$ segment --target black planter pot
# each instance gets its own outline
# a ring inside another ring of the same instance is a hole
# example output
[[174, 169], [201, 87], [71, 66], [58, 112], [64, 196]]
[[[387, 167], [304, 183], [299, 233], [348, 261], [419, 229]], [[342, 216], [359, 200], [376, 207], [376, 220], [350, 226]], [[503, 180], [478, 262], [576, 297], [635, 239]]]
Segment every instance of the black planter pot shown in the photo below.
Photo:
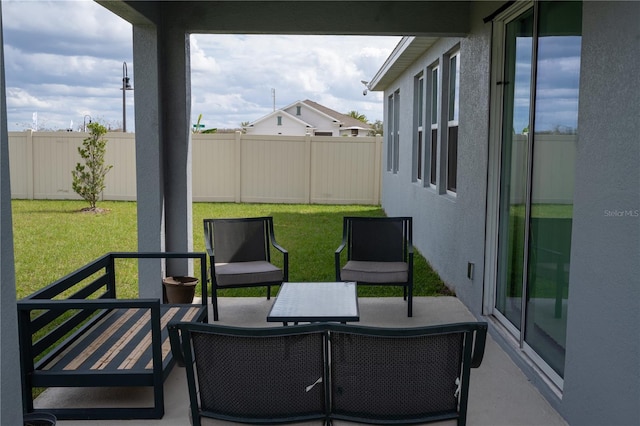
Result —
[[23, 419], [23, 426], [51, 426], [56, 425], [57, 419], [53, 414], [41, 412], [36, 413], [30, 413], [24, 414]]
[[168, 303], [177, 304], [189, 304], [193, 302], [195, 292], [195, 288], [198, 283], [198, 279], [194, 277], [182, 276], [174, 276], [172, 277], [167, 277], [163, 279], [163, 283], [167, 300]]

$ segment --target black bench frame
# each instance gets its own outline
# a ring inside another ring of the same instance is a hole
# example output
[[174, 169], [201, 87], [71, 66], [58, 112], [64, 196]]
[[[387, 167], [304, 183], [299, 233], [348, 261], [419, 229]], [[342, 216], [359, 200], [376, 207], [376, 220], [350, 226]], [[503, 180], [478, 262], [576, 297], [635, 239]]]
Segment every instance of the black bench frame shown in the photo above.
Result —
[[[102, 419], [161, 418], [164, 414], [163, 383], [176, 361], [169, 349], [167, 323], [172, 320], [207, 322], [208, 300], [206, 280], [206, 253], [156, 253], [112, 252], [99, 258], [27, 297], [17, 302], [21, 365], [23, 408], [25, 413], [44, 411], [52, 413], [59, 419]], [[116, 259], [174, 259], [199, 259], [202, 288], [202, 304], [180, 305], [163, 304], [159, 299], [116, 299]], [[32, 390], [36, 387], [126, 387], [131, 386], [153, 386], [154, 402], [152, 407], [58, 408], [34, 409]], [[101, 367], [90, 366], [97, 356], [102, 363]], [[96, 338], [104, 338], [102, 346], [96, 347]], [[132, 322], [138, 324], [137, 333], [132, 333]], [[117, 349], [108, 342], [121, 342]], [[68, 361], [75, 356], [73, 364]]]

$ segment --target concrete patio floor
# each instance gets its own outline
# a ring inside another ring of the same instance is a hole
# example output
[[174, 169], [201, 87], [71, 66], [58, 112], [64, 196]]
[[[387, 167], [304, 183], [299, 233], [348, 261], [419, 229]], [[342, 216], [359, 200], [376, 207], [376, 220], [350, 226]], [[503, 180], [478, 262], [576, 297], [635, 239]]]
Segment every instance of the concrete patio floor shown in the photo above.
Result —
[[[484, 359], [481, 366], [471, 371], [468, 419], [468, 425], [517, 426], [544, 426], [567, 425], [563, 419], [541, 395], [492, 338], [488, 336]], [[359, 298], [361, 325], [392, 327], [407, 327], [469, 321], [476, 320], [465, 306], [455, 297], [415, 297], [414, 302], [414, 315], [411, 319], [406, 316], [406, 303], [400, 298]], [[47, 390], [36, 399], [36, 407], [106, 406], [149, 405], [152, 399], [150, 389], [98, 389], [56, 388]], [[165, 414], [162, 419], [146, 420], [90, 421], [83, 420], [71, 421], [59, 420], [57, 425], [64, 426], [157, 425], [174, 426], [189, 425], [188, 394], [184, 370], [176, 366], [165, 382]], [[219, 302], [220, 312], [220, 324], [256, 327], [278, 326], [266, 321], [266, 316], [274, 299], [258, 298], [221, 298]], [[443, 425], [456, 424], [450, 421], [438, 423]], [[228, 424], [221, 422], [212, 422], [208, 424]]]

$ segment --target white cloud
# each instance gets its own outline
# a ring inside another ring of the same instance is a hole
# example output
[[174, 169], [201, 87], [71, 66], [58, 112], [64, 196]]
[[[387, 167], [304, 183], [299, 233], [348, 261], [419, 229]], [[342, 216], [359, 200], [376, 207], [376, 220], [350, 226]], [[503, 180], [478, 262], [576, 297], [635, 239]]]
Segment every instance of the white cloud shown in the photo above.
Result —
[[18, 108], [27, 107], [31, 108], [35, 110], [40, 109], [47, 109], [50, 105], [49, 103], [34, 96], [28, 92], [23, 90], [19, 88], [8, 88], [6, 93], [7, 107], [10, 110], [14, 108]]
[[[288, 36], [280, 35], [198, 35], [191, 35], [192, 120], [202, 113], [208, 127], [228, 128], [237, 127], [244, 121], [253, 121], [270, 112], [273, 107], [272, 89], [276, 90], [276, 107], [283, 107], [297, 100], [311, 99], [341, 112], [355, 110], [365, 114], [372, 121], [382, 118], [382, 96], [373, 92], [363, 98], [361, 80], [370, 80], [400, 39], [400, 37]], [[129, 76], [135, 89], [135, 66], [133, 62], [131, 25], [91, 0], [63, 1], [25, 1], [3, 0], [3, 14], [9, 130], [22, 130], [34, 114], [51, 129], [65, 129], [71, 120], [82, 123], [83, 115], [87, 114], [117, 128], [122, 121], [122, 63], [127, 62]], [[134, 128], [134, 93], [130, 91], [127, 95], [127, 121], [129, 131]]]
[[[210, 56], [212, 65], [206, 79], [201, 80], [192, 74], [193, 105], [192, 114], [194, 121], [199, 113], [215, 117], [219, 128], [238, 127], [240, 122], [253, 121], [272, 111], [273, 100], [271, 89], [276, 90], [276, 107], [280, 108], [299, 100], [310, 99], [341, 112], [354, 110], [364, 113], [371, 121], [382, 120], [382, 96], [372, 93], [363, 98], [362, 93], [364, 87], [359, 80], [370, 80], [398, 42], [399, 37], [290, 36], [276, 35], [193, 35], [192, 39], [198, 46], [196, 53], [192, 50], [192, 62], [195, 55], [199, 64], [205, 60], [203, 54]], [[226, 109], [238, 111], [237, 115], [226, 115], [224, 109], [217, 104], [224, 104]], [[203, 102], [205, 95], [212, 102]], [[240, 96], [229, 97], [229, 92]], [[214, 101], [217, 96], [220, 100]]]

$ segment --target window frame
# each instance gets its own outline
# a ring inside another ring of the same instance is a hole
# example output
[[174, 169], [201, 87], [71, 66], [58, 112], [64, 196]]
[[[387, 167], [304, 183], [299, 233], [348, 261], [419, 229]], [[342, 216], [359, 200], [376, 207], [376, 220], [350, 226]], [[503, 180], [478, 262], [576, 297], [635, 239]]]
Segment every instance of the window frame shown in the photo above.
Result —
[[389, 124], [389, 128], [387, 140], [387, 171], [397, 175], [399, 168], [399, 138], [400, 134], [399, 125], [400, 97], [400, 89], [397, 89], [387, 97], [387, 119]]
[[386, 168], [388, 172], [391, 172], [393, 168], [393, 94], [391, 94], [386, 98], [387, 106], [387, 115], [386, 119], [387, 127], [386, 131], [387, 153], [387, 163]]
[[424, 134], [425, 110], [426, 110], [425, 99], [426, 77], [424, 71], [420, 71], [414, 78], [414, 120], [413, 143], [413, 164], [414, 168], [412, 177], [414, 182], [423, 183], [424, 169], [424, 143], [425, 139]]
[[427, 86], [428, 95], [430, 123], [429, 144], [428, 157], [429, 155], [429, 186], [436, 190], [438, 181], [438, 172], [437, 168], [438, 162], [438, 143], [441, 101], [440, 103], [441, 94], [440, 87], [441, 85], [439, 80], [441, 75], [441, 68], [438, 61], [428, 67], [428, 72], [429, 78], [427, 82]]
[[445, 186], [447, 194], [455, 196], [458, 190], [457, 186], [458, 154], [459, 113], [460, 107], [459, 101], [460, 95], [460, 48], [458, 45], [446, 55], [446, 59], [448, 67], [447, 74], [447, 121], [446, 144], [446, 158], [445, 163], [446, 167], [445, 180]]

